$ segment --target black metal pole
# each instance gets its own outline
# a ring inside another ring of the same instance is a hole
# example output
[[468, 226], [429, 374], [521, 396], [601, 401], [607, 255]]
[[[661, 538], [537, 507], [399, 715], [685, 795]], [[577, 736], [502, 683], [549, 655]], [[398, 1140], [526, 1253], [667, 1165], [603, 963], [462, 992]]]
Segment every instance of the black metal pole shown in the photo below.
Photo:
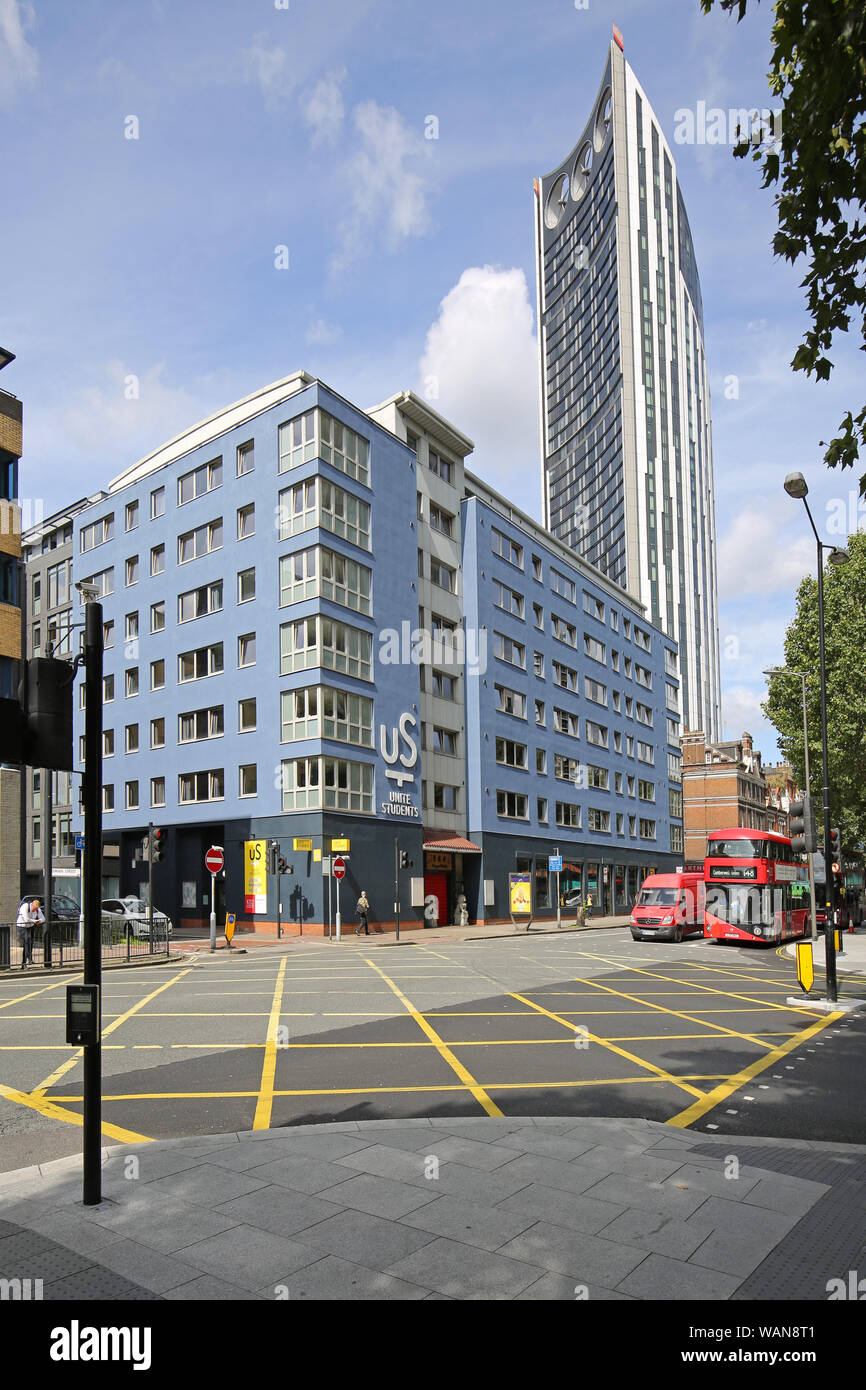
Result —
[[83, 861], [84, 942], [84, 984], [96, 985], [99, 1012], [97, 1042], [83, 1047], [83, 1201], [85, 1205], [95, 1205], [101, 1202], [101, 990], [101, 887], [102, 857], [102, 745], [103, 611], [100, 602], [87, 602], [85, 610], [85, 685], [86, 691], [84, 797], [85, 842]]
[[826, 896], [825, 955], [825, 969], [828, 1000], [837, 1002], [837, 984], [835, 938], [835, 916], [836, 896], [830, 844], [831, 816], [829, 788], [828, 753], [828, 738], [826, 697], [823, 581], [823, 544], [818, 540], [818, 610], [821, 714], [824, 840]]
[[[44, 877], [43, 967], [50, 968], [52, 962], [51, 946], [52, 904], [53, 852], [54, 845], [53, 772], [48, 768], [43, 768], [40, 773], [45, 807], [44, 820], [45, 833], [43, 861]], [[53, 654], [49, 645], [49, 656]]]
[[396, 938], [399, 942], [400, 936], [400, 914], [399, 891], [399, 844], [398, 837], [395, 836], [395, 897], [394, 901], [395, 907], [395, 916]]

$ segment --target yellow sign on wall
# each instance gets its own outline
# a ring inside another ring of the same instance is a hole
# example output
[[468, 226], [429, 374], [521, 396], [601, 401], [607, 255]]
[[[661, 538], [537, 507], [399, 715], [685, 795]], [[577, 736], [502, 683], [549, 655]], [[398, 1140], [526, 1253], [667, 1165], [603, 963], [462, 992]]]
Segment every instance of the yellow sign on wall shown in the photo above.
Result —
[[264, 914], [267, 909], [267, 840], [252, 840], [244, 843], [244, 879], [245, 911], [249, 914]]
[[313, 849], [313, 862], [321, 862], [322, 857], [322, 853], [321, 849]]
[[293, 840], [293, 849], [300, 852], [304, 851], [308, 852], [312, 850], [312, 839], [295, 837]]
[[350, 849], [350, 840], [347, 838], [332, 838], [331, 845], [332, 852], [339, 853], [348, 852]]

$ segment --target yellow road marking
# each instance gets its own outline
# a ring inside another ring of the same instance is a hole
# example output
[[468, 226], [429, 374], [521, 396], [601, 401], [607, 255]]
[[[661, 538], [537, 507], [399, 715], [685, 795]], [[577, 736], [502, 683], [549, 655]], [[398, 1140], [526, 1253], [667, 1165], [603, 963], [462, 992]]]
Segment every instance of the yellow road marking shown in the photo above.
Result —
[[59, 987], [72, 981], [79, 977], [74, 974], [64, 977], [41, 988], [27, 993], [6, 1001], [0, 1004], [0, 1009], [8, 1008]]
[[[733, 1037], [760, 1045], [757, 1035], [749, 1034], [723, 1026], [682, 1011], [668, 1008], [662, 1005], [650, 1004], [650, 1009], [681, 1020], [694, 1023], [715, 1031], [707, 1036]], [[606, 993], [641, 1003], [640, 997], [630, 995], [598, 982], [596, 987]], [[753, 1011], [765, 1012], [775, 1009], [779, 1006], [769, 1005]], [[719, 1010], [725, 1013], [732, 1012], [728, 1010]]]
[[[11, 1102], [31, 1109], [47, 1117], [83, 1126], [83, 1115], [66, 1109], [40, 1096], [29, 1095], [0, 1083], [0, 1097]], [[143, 1143], [150, 1142], [149, 1137], [102, 1121], [101, 1132], [109, 1137], [125, 1142]]]
[[[742, 1000], [754, 1004], [759, 1004], [766, 1008], [775, 1009], [791, 1012], [815, 1013], [815, 1011], [797, 1007], [768, 1003], [744, 994], [728, 990], [717, 989], [695, 982], [682, 980], [667, 975], [637, 967], [631, 967], [631, 973], [647, 977], [684, 985], [691, 985], [692, 989], [715, 995], [721, 995], [728, 998]], [[610, 964], [609, 958], [598, 956], [594, 958]], [[589, 984], [595, 984], [592, 980], [581, 978], [580, 983]], [[616, 993], [620, 991], [610, 991]]]
[[709, 1093], [700, 1101], [664, 1122], [670, 1125], [686, 1128], [738, 1089], [800, 1046], [827, 1026], [845, 1016], [841, 1011], [817, 1020], [786, 1043], [774, 1049], [767, 1055], [755, 1061]]
[[495, 1104], [441, 1038], [425, 1017], [417, 1011], [395, 983], [367, 957], [365, 962], [380, 975], [397, 997], [424, 1033], [436, 1047], [445, 1062], [451, 1067], [489, 1116], [504, 1117], [503, 1112]]
[[[127, 1020], [160, 994], [170, 988], [189, 972], [188, 968], [178, 972], [173, 978], [165, 982], [140, 1000], [129, 1009], [115, 1018], [102, 1032], [103, 1040], [112, 1034]], [[56, 1086], [58, 1080], [76, 1065], [83, 1055], [83, 1049], [78, 1048], [73, 1055], [65, 1061], [31, 1092], [31, 1096], [38, 1097], [43, 1094], [50, 1088]]]
[[274, 1093], [274, 1085], [277, 1051], [276, 1032], [279, 1022], [287, 960], [284, 956], [278, 972], [268, 1024], [266, 1045], [253, 1129], [269, 1129]]
[[[693, 1095], [700, 1096], [704, 1094], [672, 1074], [618, 1047], [610, 1041], [588, 1032], [588, 1039], [596, 1042], [615, 1054], [635, 1063], [661, 1078]], [[511, 996], [534, 1007], [540, 1012], [576, 1033], [578, 1025], [572, 1024], [568, 1020], [545, 1009], [522, 996], [516, 993]]]

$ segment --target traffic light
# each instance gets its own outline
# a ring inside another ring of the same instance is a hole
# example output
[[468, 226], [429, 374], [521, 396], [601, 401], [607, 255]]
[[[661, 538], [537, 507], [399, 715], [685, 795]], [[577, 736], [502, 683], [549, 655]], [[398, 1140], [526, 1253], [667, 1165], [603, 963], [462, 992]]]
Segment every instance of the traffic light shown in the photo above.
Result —
[[268, 846], [268, 870], [271, 875], [276, 875], [278, 872], [278, 865], [279, 845], [277, 840], [271, 840]]
[[831, 828], [830, 833], [830, 847], [829, 856], [831, 864], [837, 864], [841, 867], [841, 837], [839, 828]]
[[21, 664], [21, 676], [17, 699], [3, 699], [0, 703], [0, 760], [14, 764], [68, 771], [73, 771], [73, 691], [74, 667], [68, 662], [51, 658], [34, 658]]
[[278, 873], [282, 875], [293, 872], [293, 867], [288, 866], [285, 856], [281, 855], [280, 854], [278, 862]]
[[154, 828], [152, 832], [151, 857], [152, 863], [158, 863], [162, 861], [166, 847], [167, 833], [164, 829]]
[[407, 869], [413, 867], [413, 861], [411, 860], [407, 851], [401, 849], [400, 854], [400, 869]]
[[791, 803], [789, 827], [793, 851], [797, 853], [813, 853], [818, 849], [817, 831], [813, 801], [809, 794], [805, 794], [801, 800]]

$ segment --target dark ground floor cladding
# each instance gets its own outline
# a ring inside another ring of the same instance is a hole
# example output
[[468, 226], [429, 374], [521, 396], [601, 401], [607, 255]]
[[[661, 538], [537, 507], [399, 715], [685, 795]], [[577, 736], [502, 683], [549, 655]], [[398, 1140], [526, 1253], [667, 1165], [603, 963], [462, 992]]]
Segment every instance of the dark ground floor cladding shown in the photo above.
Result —
[[[153, 866], [153, 901], [178, 927], [208, 928], [213, 882], [204, 862], [211, 845], [223, 848], [225, 869], [214, 881], [217, 930], [222, 934], [228, 912], [236, 916], [236, 931], [276, 932], [278, 918], [284, 933], [327, 935], [338, 910], [338, 881], [324, 871], [328, 858], [342, 857], [346, 871], [339, 886], [339, 908], [345, 932], [357, 926], [356, 905], [362, 890], [370, 900], [370, 928], [394, 929], [395, 882], [399, 881], [400, 929], [410, 930], [452, 924], [484, 924], [511, 920], [511, 875], [528, 875], [528, 899], [533, 920], [556, 919], [558, 897], [565, 917], [572, 916], [578, 902], [591, 895], [594, 913], [606, 915], [628, 912], [647, 873], [673, 870], [679, 857], [647, 847], [626, 849], [614, 845], [497, 834], [470, 834], [468, 843], [478, 848], [425, 845], [422, 824], [354, 816], [311, 814], [166, 827], [167, 841], [162, 862]], [[144, 827], [114, 837], [115, 857], [104, 861], [106, 896], [148, 895], [148, 864], [139, 858]], [[267, 844], [276, 839], [288, 869], [280, 878], [279, 913], [276, 876], [268, 871]], [[547, 860], [559, 851], [563, 867], [558, 880]], [[402, 851], [408, 855], [409, 866], [397, 867]]]

